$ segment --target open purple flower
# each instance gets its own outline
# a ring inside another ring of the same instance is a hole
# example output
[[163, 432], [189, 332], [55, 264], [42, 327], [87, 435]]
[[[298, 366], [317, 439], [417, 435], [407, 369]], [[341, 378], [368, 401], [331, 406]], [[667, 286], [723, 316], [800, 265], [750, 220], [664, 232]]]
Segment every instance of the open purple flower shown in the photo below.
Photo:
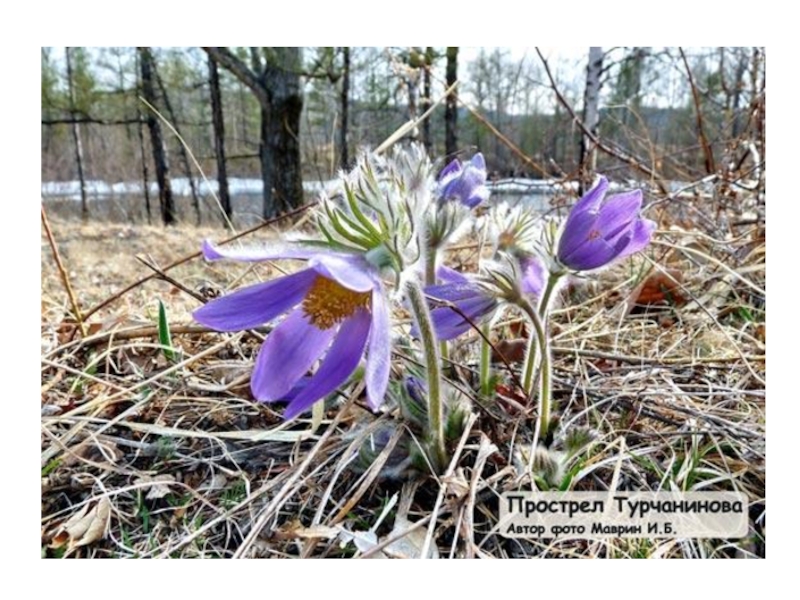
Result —
[[486, 186], [487, 171], [484, 156], [480, 153], [476, 153], [468, 163], [462, 164], [457, 158], [450, 162], [441, 172], [438, 179], [439, 189], [438, 195], [442, 201], [456, 201], [468, 207], [473, 208], [489, 198], [489, 192]]
[[[256, 327], [273, 320], [285, 313], [289, 313], [271, 332], [260, 349], [251, 380], [251, 388], [255, 399], [264, 402], [290, 400], [284, 417], [291, 418], [303, 412], [343, 384], [355, 370], [366, 350], [366, 386], [369, 405], [374, 409], [382, 403], [388, 382], [390, 363], [390, 318], [379, 275], [363, 256], [305, 248], [282, 248], [275, 250], [233, 250], [219, 249], [204, 241], [204, 256], [210, 260], [225, 258], [249, 261], [258, 261], [285, 258], [308, 260], [308, 268], [277, 279], [247, 287], [210, 302], [192, 314], [199, 323], [221, 331], [234, 331]], [[305, 375], [320, 358], [319, 368], [309, 378]]]
[[611, 196], [603, 200], [609, 185], [606, 177], [600, 177], [596, 185], [581, 198], [572, 209], [563, 228], [559, 242], [557, 256], [561, 264], [575, 271], [592, 270], [606, 265], [615, 260], [632, 254], [646, 247], [656, 226], [655, 222], [638, 217], [642, 202], [642, 194], [640, 190]]

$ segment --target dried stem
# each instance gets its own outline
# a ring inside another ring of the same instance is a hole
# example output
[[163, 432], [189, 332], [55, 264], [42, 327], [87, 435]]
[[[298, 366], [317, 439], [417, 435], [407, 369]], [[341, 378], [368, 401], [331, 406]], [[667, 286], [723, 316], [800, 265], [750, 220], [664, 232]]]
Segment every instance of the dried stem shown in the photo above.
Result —
[[697, 127], [705, 158], [705, 166], [707, 174], [712, 174], [716, 172], [715, 163], [711, 146], [705, 133], [699, 93], [693, 77], [692, 72], [682, 47], [678, 49], [687, 73], [688, 78], [692, 93], [693, 101], [695, 106]]
[[[220, 242], [219, 245], [223, 245], [231, 242], [248, 235], [263, 228], [299, 214], [309, 209], [314, 204], [308, 204], [263, 222], [247, 230], [232, 236]], [[87, 311], [83, 318], [87, 319], [96, 312], [106, 307], [126, 294], [137, 287], [153, 279], [161, 278], [162, 274], [158, 273], [154, 273], [136, 281], [131, 284]], [[162, 269], [162, 273], [170, 270], [202, 255], [202, 251], [199, 251], [183, 257], [169, 264]]]
[[42, 223], [52, 251], [54, 259], [69, 299], [72, 309], [73, 314], [78, 324], [82, 338], [87, 336], [84, 321], [85, 317], [82, 314], [70, 282], [67, 271], [64, 267], [58, 248], [51, 230], [44, 206], [43, 204], [41, 207], [41, 215]]

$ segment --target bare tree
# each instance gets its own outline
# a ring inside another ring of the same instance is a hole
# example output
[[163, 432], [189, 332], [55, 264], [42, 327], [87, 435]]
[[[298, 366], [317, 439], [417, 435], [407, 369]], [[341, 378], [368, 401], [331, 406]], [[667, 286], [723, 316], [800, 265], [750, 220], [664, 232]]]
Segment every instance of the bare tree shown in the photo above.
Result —
[[[190, 188], [193, 208], [195, 212], [196, 222], [197, 226], [201, 224], [201, 214], [199, 198], [188, 156], [186, 148], [181, 142], [178, 148]], [[179, 137], [183, 137], [180, 131], [180, 126], [165, 86], [155, 62], [153, 64], [153, 71], [161, 96], [163, 103], [172, 126]]]
[[83, 149], [80, 132], [80, 126], [76, 119], [77, 112], [72, 61], [72, 48], [66, 47], [66, 54], [67, 78], [69, 96], [70, 110], [73, 120], [71, 128], [75, 149], [75, 157], [77, 166], [79, 181], [81, 201], [81, 214], [84, 221], [88, 220], [88, 209], [86, 183], [84, 169]]
[[[160, 205], [163, 225], [174, 225], [177, 221], [177, 215], [169, 177], [169, 165], [168, 154], [165, 144], [159, 120], [152, 110], [148, 110], [147, 121], [149, 130], [159, 192]], [[154, 77], [154, 60], [151, 49], [147, 47], [139, 47], [142, 92], [145, 100], [154, 107], [158, 105]]]
[[342, 79], [340, 95], [340, 117], [338, 141], [339, 151], [339, 165], [341, 169], [347, 169], [349, 165], [349, 161], [347, 137], [349, 124], [349, 105], [350, 83], [350, 47], [342, 47], [342, 70], [341, 75]]
[[[432, 103], [431, 92], [431, 71], [434, 58], [434, 49], [431, 47], [426, 47], [424, 56], [423, 79], [423, 94], [421, 100], [421, 104], [422, 112], [425, 113], [430, 107]], [[430, 118], [426, 118], [422, 124], [422, 142], [429, 155], [432, 151], [431, 125]]]
[[303, 204], [303, 195], [299, 137], [300, 121], [303, 99], [300, 83], [302, 52], [300, 48], [250, 48], [251, 68], [228, 49], [205, 47], [204, 50], [252, 91], [261, 106], [261, 133], [259, 153], [263, 185], [263, 216], [267, 219]]
[[603, 52], [601, 47], [590, 47], [584, 96], [582, 120], [588, 133], [584, 133], [581, 137], [579, 167], [581, 171], [580, 183], [582, 195], [585, 185], [590, 185], [596, 168], [596, 160], [597, 156], [596, 147], [592, 142], [591, 137], [597, 136], [599, 120], [599, 100], [601, 85], [601, 78], [603, 67]]
[[225, 150], [225, 130], [219, 76], [217, 64], [213, 56], [209, 55], [208, 60], [210, 96], [212, 107], [212, 118], [214, 138], [215, 154], [217, 166], [218, 194], [222, 208], [227, 218], [223, 219], [227, 225], [232, 218], [233, 214], [230, 198], [228, 183]]
[[[455, 156], [457, 149], [457, 119], [458, 105], [457, 92], [453, 91], [446, 99], [445, 110], [445, 152], [446, 156], [451, 157]], [[446, 84], [449, 89], [457, 82], [457, 69], [458, 47], [447, 47], [446, 54]]]

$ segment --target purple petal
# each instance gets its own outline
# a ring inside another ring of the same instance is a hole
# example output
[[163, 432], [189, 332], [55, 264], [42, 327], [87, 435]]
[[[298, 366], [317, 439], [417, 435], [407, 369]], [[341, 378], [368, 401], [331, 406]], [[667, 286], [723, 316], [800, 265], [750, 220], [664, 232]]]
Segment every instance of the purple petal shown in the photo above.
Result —
[[376, 275], [363, 257], [359, 256], [332, 255], [319, 253], [309, 261], [309, 265], [320, 274], [336, 281], [344, 287], [353, 291], [360, 292], [372, 291], [378, 284]]
[[524, 293], [540, 297], [544, 288], [546, 270], [541, 260], [536, 257], [525, 257], [520, 262], [522, 269], [521, 289]]
[[309, 323], [303, 309], [298, 307], [270, 333], [259, 351], [251, 381], [251, 389], [255, 398], [260, 401], [269, 402], [283, 398], [313, 365], [331, 343], [336, 331], [333, 327], [322, 330]]
[[383, 401], [388, 383], [390, 371], [391, 345], [390, 314], [381, 287], [376, 287], [372, 294], [372, 318], [366, 368], [367, 399], [370, 406], [374, 411]]
[[617, 236], [625, 229], [630, 227], [637, 218], [642, 202], [642, 193], [639, 189], [632, 192], [609, 197], [600, 209], [597, 220], [596, 227], [600, 234], [609, 241]]
[[632, 235], [626, 247], [617, 257], [622, 258], [638, 252], [647, 246], [650, 242], [653, 231], [656, 229], [656, 222], [646, 219], [640, 219], [635, 224], [633, 228]]
[[488, 199], [490, 195], [488, 188], [484, 186], [480, 186], [470, 197], [463, 201], [463, 204], [469, 208], [474, 208], [480, 204]]
[[[620, 247], [611, 245], [604, 239], [600, 237], [585, 240], [583, 244], [576, 248], [567, 258], [562, 261], [565, 265], [577, 271], [591, 270], [605, 265], [618, 256], [621, 251]], [[624, 238], [620, 240], [623, 246], [627, 243], [629, 238]]]
[[596, 229], [597, 214], [590, 211], [583, 211], [585, 212], [572, 213], [565, 224], [560, 237], [558, 249], [558, 258], [565, 265], [570, 266], [571, 255], [583, 245], [590, 238], [590, 234]]
[[281, 244], [250, 247], [228, 247], [220, 248], [208, 240], [203, 240], [202, 249], [205, 259], [210, 260], [229, 259], [250, 262], [279, 259], [308, 259], [321, 253], [320, 248], [311, 248]]
[[482, 153], [478, 152], [472, 158], [470, 162], [474, 168], [481, 170], [485, 172], [486, 170], [486, 165], [484, 157]]
[[336, 337], [317, 371], [304, 385], [303, 389], [296, 395], [287, 408], [284, 417], [289, 419], [304, 412], [316, 402], [331, 393], [344, 383], [357, 367], [364, 350], [371, 324], [371, 317], [368, 311], [361, 309], [342, 324]]
[[313, 269], [306, 269], [300, 272], [262, 283], [247, 287], [215, 300], [194, 311], [193, 316], [196, 321], [211, 328], [221, 331], [236, 331], [252, 328], [267, 323], [301, 302], [317, 276]]
[[[497, 301], [489, 297], [478, 297], [462, 302], [454, 303], [461, 313], [448, 306], [437, 307], [431, 311], [431, 317], [437, 338], [441, 340], [449, 340], [459, 336], [473, 327], [470, 321], [477, 324], [481, 319], [493, 311], [497, 305]], [[466, 315], [468, 320], [462, 315]]]
[[581, 214], [595, 212], [598, 208], [604, 197], [609, 185], [608, 181], [605, 177], [600, 176], [594, 186], [573, 206], [567, 219], [567, 227], [571, 226], [571, 220]]
[[426, 296], [433, 299], [454, 302], [477, 297], [486, 297], [487, 295], [481, 287], [474, 283], [467, 281], [464, 283], [448, 283], [437, 285], [428, 286], [423, 289]]
[[441, 184], [445, 179], [456, 176], [460, 173], [462, 169], [461, 162], [457, 158], [453, 160], [439, 173], [438, 180]]
[[467, 283], [469, 280], [467, 276], [460, 272], [445, 266], [441, 266], [437, 268], [436, 274], [438, 279], [446, 283]]

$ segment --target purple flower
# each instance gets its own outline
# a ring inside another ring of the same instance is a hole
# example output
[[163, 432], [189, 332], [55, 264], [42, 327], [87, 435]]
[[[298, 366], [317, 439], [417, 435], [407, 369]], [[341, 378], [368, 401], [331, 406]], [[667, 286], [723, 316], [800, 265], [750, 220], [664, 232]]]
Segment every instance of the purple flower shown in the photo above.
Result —
[[[428, 298], [448, 304], [434, 305], [431, 311], [431, 318], [437, 338], [441, 340], [451, 340], [463, 334], [471, 328], [471, 322], [476, 323], [494, 311], [499, 304], [498, 299], [490, 291], [471, 279], [449, 268], [441, 267], [437, 273], [439, 279], [447, 282], [439, 285], [427, 286], [424, 291]], [[450, 305], [454, 306], [457, 310], [453, 309]]]
[[[503, 282], [502, 289], [492, 290], [492, 286], [482, 285], [473, 279], [447, 267], [440, 267], [437, 271], [437, 278], [445, 283], [425, 287], [425, 293], [433, 302], [431, 316], [436, 335], [441, 340], [451, 340], [461, 335], [495, 311], [500, 303], [500, 299], [508, 293], [515, 295], [522, 294], [540, 297], [543, 290], [546, 272], [542, 261], [534, 255], [527, 255], [514, 260], [517, 265], [509, 269], [502, 269], [503, 274], [496, 273], [495, 276], [501, 278], [496, 283]], [[416, 332], [412, 327], [412, 336]]]
[[[329, 252], [316, 249], [283, 247], [276, 250], [233, 250], [219, 249], [204, 241], [203, 252], [208, 260], [224, 258], [253, 261], [287, 258], [307, 260], [308, 268], [293, 274], [244, 288], [209, 303], [195, 311], [193, 316], [200, 323], [219, 331], [234, 331], [256, 327], [288, 313], [269, 335], [259, 351], [251, 381], [254, 398], [263, 402], [290, 400], [285, 415], [287, 419], [302, 413], [343, 384], [355, 370], [366, 349], [366, 386], [369, 405], [374, 409], [381, 405], [388, 383], [390, 363], [390, 317], [378, 272], [361, 255]], [[305, 375], [321, 357], [320, 365], [310, 378]]]
[[559, 242], [557, 256], [561, 264], [575, 271], [592, 270], [606, 265], [615, 260], [632, 254], [646, 247], [656, 226], [655, 222], [638, 217], [642, 202], [642, 194], [640, 190], [611, 196], [604, 200], [609, 181], [604, 177], [600, 177], [596, 185], [581, 198], [572, 209], [563, 228]]
[[476, 153], [469, 162], [464, 165], [456, 158], [444, 168], [439, 175], [438, 182], [439, 187], [438, 196], [443, 201], [457, 201], [469, 208], [473, 208], [489, 198], [489, 192], [485, 184], [487, 176], [485, 160], [481, 153]]

